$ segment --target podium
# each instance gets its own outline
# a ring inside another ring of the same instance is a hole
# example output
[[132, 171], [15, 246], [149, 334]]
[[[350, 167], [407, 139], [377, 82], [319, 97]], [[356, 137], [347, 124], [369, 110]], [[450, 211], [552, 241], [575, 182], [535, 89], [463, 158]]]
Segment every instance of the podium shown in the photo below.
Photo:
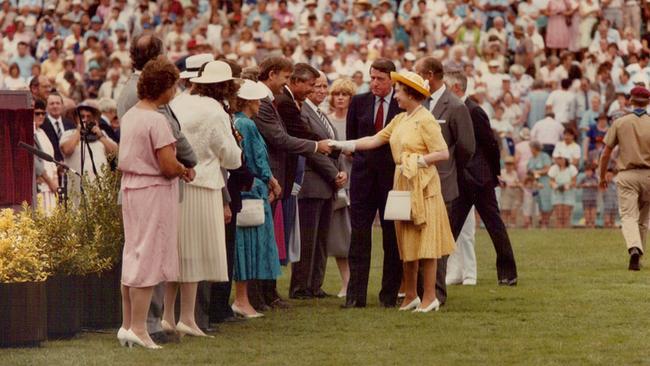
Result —
[[18, 147], [20, 140], [33, 146], [34, 142], [33, 107], [32, 98], [30, 91], [16, 91], [0, 90], [0, 208], [21, 206], [24, 201], [32, 205], [34, 179], [33, 175], [34, 163], [33, 156], [23, 149]]

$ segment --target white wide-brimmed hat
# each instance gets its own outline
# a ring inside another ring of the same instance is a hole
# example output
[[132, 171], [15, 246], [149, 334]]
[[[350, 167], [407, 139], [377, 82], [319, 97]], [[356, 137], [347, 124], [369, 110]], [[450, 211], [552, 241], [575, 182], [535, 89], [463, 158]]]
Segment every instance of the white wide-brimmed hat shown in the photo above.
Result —
[[238, 97], [245, 100], [259, 100], [264, 98], [268, 96], [267, 91], [264, 85], [260, 82], [256, 82], [249, 80], [245, 79], [238, 92]]
[[193, 78], [197, 77], [200, 70], [203, 65], [212, 61], [214, 61], [214, 56], [208, 53], [199, 54], [190, 56], [186, 58], [185, 63], [185, 70], [180, 73], [180, 79], [186, 79]]
[[203, 66], [202, 70], [199, 72], [199, 76], [189, 80], [193, 83], [202, 84], [208, 84], [224, 82], [230, 80], [234, 80], [230, 66], [226, 63], [222, 61], [211, 61]]

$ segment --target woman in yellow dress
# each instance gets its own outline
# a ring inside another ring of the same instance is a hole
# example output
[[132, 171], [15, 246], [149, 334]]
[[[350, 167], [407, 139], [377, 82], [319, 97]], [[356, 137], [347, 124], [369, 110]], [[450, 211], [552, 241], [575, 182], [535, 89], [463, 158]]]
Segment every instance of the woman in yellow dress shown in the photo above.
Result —
[[[389, 142], [396, 165], [394, 181], [394, 191], [411, 191], [411, 221], [395, 221], [400, 256], [403, 262], [406, 296], [400, 311], [415, 309], [415, 312], [438, 311], [440, 304], [435, 295], [436, 259], [453, 252], [455, 246], [441, 192], [440, 179], [434, 162], [448, 159], [449, 153], [440, 128], [434, 117], [421, 103], [430, 96], [429, 88], [420, 76], [411, 72], [403, 71], [399, 73], [392, 72], [391, 77], [395, 84], [395, 97], [400, 107], [406, 111], [398, 115], [382, 130], [375, 135], [351, 141], [332, 141], [330, 145], [348, 154], [356, 150], [371, 150]], [[423, 269], [424, 277], [424, 292], [422, 300], [417, 295], [417, 275], [420, 265]]]

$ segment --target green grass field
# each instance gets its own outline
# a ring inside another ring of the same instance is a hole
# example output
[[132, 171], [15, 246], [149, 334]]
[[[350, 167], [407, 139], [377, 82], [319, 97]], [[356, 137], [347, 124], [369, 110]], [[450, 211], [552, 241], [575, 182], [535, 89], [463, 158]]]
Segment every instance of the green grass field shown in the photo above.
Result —
[[[184, 339], [180, 344], [168, 345], [159, 351], [120, 348], [113, 334], [85, 333], [70, 341], [47, 342], [37, 349], [0, 349], [0, 365], [351, 365], [650, 365], [649, 329], [650, 269], [634, 273], [628, 271], [626, 250], [619, 230], [566, 230], [532, 231], [512, 230], [511, 235], [519, 269], [519, 286], [512, 288], [497, 287], [496, 282], [495, 255], [487, 234], [479, 230], [476, 249], [478, 260], [479, 281], [476, 287], [450, 286], [448, 304], [438, 313], [412, 314], [376, 307], [380, 277], [381, 246], [375, 246], [369, 293], [369, 306], [365, 309], [340, 310], [340, 299], [293, 301], [293, 308], [286, 311], [270, 311], [265, 318], [222, 326], [214, 339]], [[325, 290], [335, 294], [339, 288], [339, 278], [334, 260], [329, 261]], [[286, 295], [288, 277], [286, 272], [278, 283]]]

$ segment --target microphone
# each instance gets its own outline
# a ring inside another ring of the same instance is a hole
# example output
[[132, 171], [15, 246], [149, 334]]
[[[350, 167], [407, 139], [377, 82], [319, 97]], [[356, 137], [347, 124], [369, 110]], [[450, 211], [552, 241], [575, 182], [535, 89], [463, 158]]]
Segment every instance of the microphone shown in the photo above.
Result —
[[72, 169], [67, 165], [56, 160], [50, 155], [38, 149], [21, 141], [18, 144], [18, 146], [26, 150], [30, 153], [37, 156], [42, 159], [46, 161], [51, 162], [68, 170], [81, 178], [81, 174], [76, 171]]
[[49, 162], [54, 162], [54, 158], [48, 154], [38, 149], [31, 145], [29, 145], [21, 141], [18, 144], [18, 146], [28, 151], [32, 154], [37, 156], [40, 158]]

